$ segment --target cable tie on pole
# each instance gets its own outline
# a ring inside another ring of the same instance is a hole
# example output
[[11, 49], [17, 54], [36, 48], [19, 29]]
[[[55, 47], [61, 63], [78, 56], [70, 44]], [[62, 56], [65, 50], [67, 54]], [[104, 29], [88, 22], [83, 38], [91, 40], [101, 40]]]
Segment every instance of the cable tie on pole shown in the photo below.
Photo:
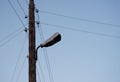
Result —
[[26, 14], [25, 16], [26, 20], [28, 17]]
[[39, 27], [40, 21], [36, 21], [36, 23], [39, 29]]
[[28, 29], [29, 28], [25, 28], [24, 30], [27, 34]]
[[40, 12], [38, 11], [40, 10], [36, 9], [36, 13]]

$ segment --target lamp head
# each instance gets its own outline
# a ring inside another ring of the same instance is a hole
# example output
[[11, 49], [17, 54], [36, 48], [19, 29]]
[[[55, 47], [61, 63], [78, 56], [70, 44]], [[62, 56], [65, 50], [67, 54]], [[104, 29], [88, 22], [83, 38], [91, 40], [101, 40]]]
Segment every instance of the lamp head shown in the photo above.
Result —
[[48, 39], [43, 43], [41, 44], [40, 45], [41, 48], [46, 47], [47, 47], [51, 46], [55, 44], [61, 40], [61, 35], [57, 32], [54, 34]]

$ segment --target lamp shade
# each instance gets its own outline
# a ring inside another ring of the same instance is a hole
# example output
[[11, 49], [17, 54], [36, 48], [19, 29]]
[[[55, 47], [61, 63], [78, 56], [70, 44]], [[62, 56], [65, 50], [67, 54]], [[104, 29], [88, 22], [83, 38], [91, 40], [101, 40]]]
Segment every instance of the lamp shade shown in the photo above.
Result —
[[61, 34], [60, 34], [57, 32], [54, 34], [48, 39], [47, 39], [44, 43], [40, 44], [41, 49], [43, 47], [48, 47], [53, 45], [61, 40]]

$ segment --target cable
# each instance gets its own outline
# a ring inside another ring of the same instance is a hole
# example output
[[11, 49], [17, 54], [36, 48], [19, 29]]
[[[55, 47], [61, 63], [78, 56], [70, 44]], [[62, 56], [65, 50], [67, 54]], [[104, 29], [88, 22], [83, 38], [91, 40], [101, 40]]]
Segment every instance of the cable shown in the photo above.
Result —
[[17, 29], [6, 36], [0, 40], [0, 44], [1, 43], [6, 40], [11, 36], [13, 35], [22, 29], [23, 28], [19, 28]]
[[17, 70], [18, 63], [20, 59], [21, 53], [22, 55], [24, 44], [25, 46], [26, 36], [28, 35], [26, 35], [24, 40], [23, 43], [23, 44], [18, 55], [18, 56], [14, 70], [14, 71], [11, 78], [10, 82], [13, 82], [13, 80], [15, 76], [15, 74]]
[[[49, 76], [50, 80], [50, 82], [54, 82], [52, 73], [51, 68], [49, 61], [49, 58], [48, 57], [46, 48], [43, 48], [44, 55], [46, 63]], [[40, 37], [43, 37], [41, 34], [40, 30], [39, 29]], [[43, 41], [43, 38], [40, 39]], [[44, 81], [45, 81], [45, 80], [44, 79]]]
[[42, 82], [40, 76], [40, 74], [37, 67], [37, 71], [38, 77], [40, 82]]
[[23, 8], [19, 1], [20, 0], [17, 0], [17, 2], [19, 6], [23, 12], [26, 17], [26, 15], [25, 10]]
[[[46, 48], [43, 48], [44, 55], [47, 67], [50, 80], [50, 82], [54, 82], [53, 75], [52, 74], [51, 67], [49, 61], [49, 60]], [[43, 33], [41, 29], [39, 27], [40, 31], [39, 29], [41, 39], [43, 42], [43, 40], [44, 36], [43, 38]]]
[[24, 0], [27, 5], [29, 5], [28, 1], [26, 0]]
[[[43, 48], [44, 55], [46, 62], [47, 67], [50, 80], [50, 82], [54, 82], [53, 75], [51, 70], [51, 66], [50, 65], [48, 56], [46, 48]], [[38, 24], [37, 25], [38, 27], [41, 40], [42, 42], [44, 39], [42, 28], [41, 27], [40, 29], [41, 25], [40, 23], [36, 23]], [[39, 22], [40, 22], [39, 14], [37, 15]], [[40, 24], [40, 27], [39, 26], [39, 24]], [[38, 13], [38, 12], [37, 11], [37, 13]]]
[[76, 29], [68, 27], [62, 26], [51, 24], [46, 23], [42, 23], [40, 24], [51, 26], [61, 28], [69, 30], [82, 32], [92, 34], [103, 36], [112, 37], [116, 38], [120, 38], [120, 36], [113, 35], [100, 33], [87, 31], [85, 30]]
[[116, 27], [120, 27], [120, 25], [113, 24], [101, 22], [96, 21], [92, 20], [85, 19], [74, 17], [69, 16], [60, 14], [53, 13], [45, 11], [40, 10], [40, 12], [48, 14], [53, 15], [64, 17], [76, 20], [79, 20], [88, 22], [95, 23], [99, 24], [112, 26]]
[[17, 16], [21, 23], [22, 23], [23, 27], [25, 27], [25, 25], [19, 15], [16, 10], [12, 4], [10, 0], [8, 0], [9, 3], [11, 7]]
[[25, 12], [25, 11], [19, 1], [20, 0], [17, 0], [17, 2], [19, 6], [23, 12], [25, 16], [26, 21], [28, 22], [27, 17], [28, 19], [28, 17]]
[[37, 18], [36, 19], [38, 18], [38, 21], [36, 23], [39, 29], [40, 21], [40, 17], [38, 13], [40, 11], [37, 9], [35, 10], [37, 14]]
[[4, 42], [0, 44], [0, 48], [1, 47], [5, 45], [11, 41], [12, 39], [16, 37], [20, 34], [22, 34], [20, 33], [24, 31], [22, 30], [21, 30], [18, 32], [17, 30], [16, 34], [15, 34], [12, 36], [3, 40], [6, 40]]
[[26, 57], [25, 58], [22, 64], [19, 72], [17, 77], [16, 82], [18, 82], [18, 80], [22, 71], [23, 68], [25, 63]]
[[[41, 75], [43, 79], [43, 82], [45, 82], [44, 74], [43, 73], [42, 68], [40, 62], [41, 61], [38, 61], [38, 65], [40, 69]], [[39, 79], [41, 80], [40, 77], [39, 75]]]
[[40, 11], [36, 8], [35, 7], [35, 11], [37, 15], [37, 18], [34, 18], [39, 20], [37, 21], [36, 22], [38, 29], [40, 26], [39, 27], [40, 23], [40, 18], [38, 12]]
[[[50, 82], [54, 82], [52, 73], [51, 68], [49, 61], [49, 58], [48, 57], [46, 48], [43, 48], [44, 55], [46, 63], [49, 76], [50, 80]], [[41, 39], [41, 41], [43, 41], [43, 37], [42, 39], [43, 35], [42, 33], [41, 35], [41, 30], [43, 29], [39, 30], [40, 35]], [[40, 29], [40, 28], [39, 27], [39, 29]]]
[[53, 75], [51, 69], [50, 62], [49, 64], [49, 59], [46, 48], [43, 48], [44, 55], [46, 62], [47, 66], [50, 79], [50, 82], [54, 82]]

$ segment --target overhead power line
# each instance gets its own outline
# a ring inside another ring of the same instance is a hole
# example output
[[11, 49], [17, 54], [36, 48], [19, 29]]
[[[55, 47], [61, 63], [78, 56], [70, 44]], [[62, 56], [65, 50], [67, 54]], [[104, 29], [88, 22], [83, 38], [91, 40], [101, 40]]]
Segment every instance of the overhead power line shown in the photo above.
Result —
[[[25, 42], [27, 38], [27, 33], [26, 35], [22, 45], [19, 53], [18, 56], [14, 69], [11, 79], [11, 81], [9, 82], [13, 82], [14, 76], [15, 78], [15, 73], [18, 71], [17, 68], [19, 62], [23, 51], [24, 50]], [[19, 76], [18, 74], [16, 81], [17, 82]], [[22, 70], [20, 70], [19, 75], [21, 71]], [[24, 65], [20, 66], [23, 67], [23, 66]]]
[[109, 37], [120, 38], [120, 36], [113, 35], [100, 33], [87, 31], [86, 30], [82, 30], [69, 27], [62, 26], [51, 24], [41, 22], [43, 23], [40, 24], [51, 26], [59, 28], [62, 28], [68, 30], [77, 31], [86, 33], [98, 35], [103, 36]]
[[[41, 77], [40, 77], [40, 75], [39, 75], [39, 78], [41, 80], [43, 79], [43, 82], [45, 82], [45, 77], [44, 77], [43, 70], [42, 70], [42, 67], [40, 61], [38, 60], [38, 67], [37, 68], [39, 67], [40, 70], [40, 73], [41, 73]], [[39, 70], [38, 70], [38, 73], [39, 73]], [[41, 79], [41, 78], [43, 78]]]
[[45, 11], [40, 10], [40, 12], [48, 14], [53, 15], [64, 17], [76, 20], [84, 21], [94, 23], [105, 25], [113, 26], [114, 27], [120, 27], [120, 25], [112, 24], [110, 23], [100, 22], [92, 20], [91, 20], [80, 18], [70, 16], [59, 14], [54, 13]]
[[17, 12], [15, 8], [12, 4], [10, 0], [8, 0], [8, 2], [15, 13], [20, 21], [25, 28], [25, 25]]
[[25, 10], [23, 8], [19, 1], [20, 0], [17, 0], [17, 2], [19, 6], [23, 12], [26, 17], [26, 15]]
[[24, 31], [23, 30], [22, 28], [19, 28], [14, 31], [10, 33], [6, 36], [0, 40], [0, 43], [4, 42], [6, 40], [12, 36], [20, 31]]
[[30, 3], [26, 0], [24, 0], [27, 5]]
[[23, 69], [25, 62], [27, 58], [25, 57], [21, 66], [19, 73], [18, 72], [17, 78], [15, 82], [19, 82], [18, 81], [20, 77], [20, 75]]
[[43, 82], [41, 80], [40, 74], [37, 66], [36, 70], [37, 68], [37, 71], [39, 82]]
[[[46, 63], [49, 76], [50, 80], [50, 82], [54, 82], [54, 80], [51, 68], [50, 64], [49, 59], [46, 48], [43, 48], [44, 55]], [[38, 28], [39, 30], [40, 38], [42, 42], [44, 41], [44, 37], [41, 25], [40, 20], [40, 18], [38, 12], [40, 11], [36, 10], [37, 16], [39, 23], [37, 23]], [[39, 26], [40, 23], [40, 28]]]
[[53, 73], [52, 72], [50, 63], [48, 55], [46, 48], [43, 48], [44, 55], [46, 62], [49, 75], [50, 81], [50, 82], [54, 82]]
[[23, 30], [19, 30], [19, 31], [13, 33], [9, 36], [6, 36], [9, 38], [6, 38], [2, 40], [1, 39], [0, 46], [1, 47], [5, 45], [16, 37], [20, 34], [22, 34], [20, 33], [24, 31]]
[[[48, 72], [50, 80], [50, 82], [54, 82], [54, 80], [51, 68], [48, 55], [46, 48], [43, 48], [43, 52], [44, 54], [45, 60], [47, 67]], [[42, 27], [38, 27], [40, 36], [41, 41], [43, 42], [44, 40], [43, 32], [41, 28]], [[41, 25], [40, 24], [40, 26], [41, 26]], [[44, 79], [44, 81], [45, 81], [45, 80]]]

